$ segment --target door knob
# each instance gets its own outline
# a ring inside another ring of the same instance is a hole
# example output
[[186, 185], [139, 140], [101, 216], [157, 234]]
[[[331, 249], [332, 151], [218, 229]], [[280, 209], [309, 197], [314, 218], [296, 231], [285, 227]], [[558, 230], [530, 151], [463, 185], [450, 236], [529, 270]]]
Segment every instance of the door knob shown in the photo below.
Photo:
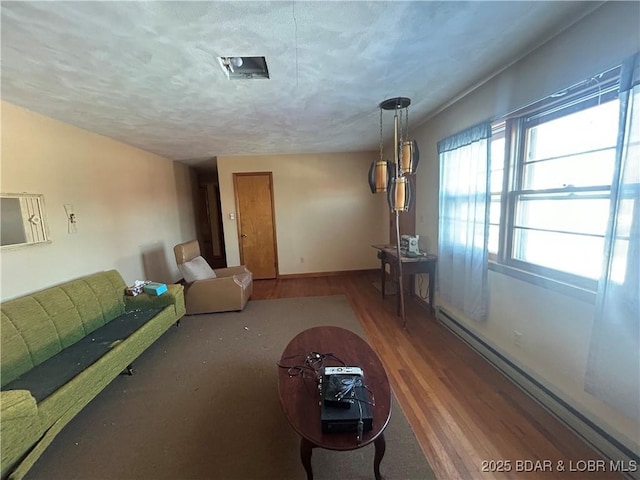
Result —
[[242, 239], [243, 238], [247, 237], [247, 235], [245, 234], [241, 234]]

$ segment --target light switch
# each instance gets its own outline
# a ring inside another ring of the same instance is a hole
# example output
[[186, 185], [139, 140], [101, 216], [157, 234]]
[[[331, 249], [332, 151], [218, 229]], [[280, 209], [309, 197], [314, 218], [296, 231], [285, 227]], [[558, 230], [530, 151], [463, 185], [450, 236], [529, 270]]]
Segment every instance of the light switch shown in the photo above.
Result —
[[229, 219], [233, 221], [234, 219], [235, 221], [235, 213], [229, 213]]
[[71, 204], [64, 204], [64, 208], [67, 215], [68, 221], [68, 234], [77, 233], [77, 218], [74, 212], [74, 206]]

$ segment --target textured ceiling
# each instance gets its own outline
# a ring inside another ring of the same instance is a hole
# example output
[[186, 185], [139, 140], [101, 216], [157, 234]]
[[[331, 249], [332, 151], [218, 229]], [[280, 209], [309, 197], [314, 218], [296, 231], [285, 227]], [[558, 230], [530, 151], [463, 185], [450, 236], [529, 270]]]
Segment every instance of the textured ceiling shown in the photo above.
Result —
[[[2, 98], [9, 102], [163, 156], [195, 164], [219, 155], [337, 152], [377, 149], [379, 138], [379, 103], [388, 97], [405, 96], [412, 98], [409, 118], [414, 126], [453, 98], [531, 50], [600, 5], [592, 2], [405, 2], [238, 2], [110, 2], [1, 2]], [[218, 65], [217, 56], [266, 56], [271, 78], [242, 81], [229, 80]]]

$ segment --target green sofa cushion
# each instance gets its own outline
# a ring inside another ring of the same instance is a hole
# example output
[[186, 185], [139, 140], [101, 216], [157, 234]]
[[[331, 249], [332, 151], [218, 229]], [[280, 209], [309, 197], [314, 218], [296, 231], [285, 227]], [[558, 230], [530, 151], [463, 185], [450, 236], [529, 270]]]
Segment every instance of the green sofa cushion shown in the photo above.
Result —
[[1, 373], [3, 385], [36, 365], [43, 362], [62, 350], [62, 346], [54, 325], [43, 308], [32, 295], [2, 304], [2, 347], [0, 351], [1, 359]]
[[0, 380], [3, 387], [34, 367], [42, 363], [124, 312], [124, 294], [125, 282], [116, 270], [94, 274], [16, 299], [3, 302], [0, 329]]
[[148, 310], [128, 312], [118, 317], [71, 346], [65, 349], [53, 357], [40, 364], [5, 386], [3, 390], [29, 390], [38, 403], [45, 399], [59, 388], [65, 385], [74, 377], [94, 363], [119, 342], [124, 340], [159, 313], [162, 308]]
[[[83, 312], [91, 307], [91, 303], [96, 303], [100, 305], [102, 312], [103, 321], [99, 326], [108, 322], [124, 312], [124, 290], [126, 285], [120, 274], [115, 270], [98, 273], [83, 278], [79, 281], [85, 283], [89, 287], [93, 294], [92, 301], [82, 294], [77, 297], [73, 297], [73, 293], [70, 288], [66, 288], [69, 284], [61, 286], [67, 293], [71, 295], [79, 311]], [[86, 321], [91, 325], [91, 316]], [[90, 328], [88, 332], [94, 330]]]

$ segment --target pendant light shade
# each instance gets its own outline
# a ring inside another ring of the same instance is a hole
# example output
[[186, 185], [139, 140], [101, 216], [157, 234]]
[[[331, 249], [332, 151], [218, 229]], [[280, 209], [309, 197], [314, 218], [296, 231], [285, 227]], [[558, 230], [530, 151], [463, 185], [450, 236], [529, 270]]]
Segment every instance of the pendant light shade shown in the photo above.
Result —
[[406, 212], [411, 208], [413, 201], [412, 188], [408, 177], [402, 176], [396, 178], [392, 178], [390, 184], [387, 196], [390, 209], [394, 212]]
[[386, 192], [392, 173], [393, 166], [391, 162], [384, 160], [373, 161], [369, 170], [369, 185], [372, 193]]
[[416, 140], [404, 140], [401, 145], [401, 152], [400, 159], [401, 157], [400, 172], [402, 175], [407, 174], [415, 174], [416, 172], [419, 161], [419, 152], [418, 145]]

